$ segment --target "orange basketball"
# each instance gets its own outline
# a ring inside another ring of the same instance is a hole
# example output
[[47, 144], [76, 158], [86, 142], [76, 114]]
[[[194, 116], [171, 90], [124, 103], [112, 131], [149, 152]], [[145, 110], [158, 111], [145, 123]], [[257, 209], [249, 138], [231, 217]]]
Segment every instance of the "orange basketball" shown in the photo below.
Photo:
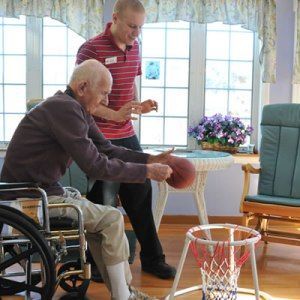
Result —
[[196, 174], [195, 168], [193, 164], [188, 160], [187, 159], [174, 156], [170, 156], [169, 162], [167, 164], [172, 168], [173, 172], [170, 177], [166, 180], [169, 185], [175, 188], [180, 189], [186, 188], [190, 186], [193, 182], [195, 178]]

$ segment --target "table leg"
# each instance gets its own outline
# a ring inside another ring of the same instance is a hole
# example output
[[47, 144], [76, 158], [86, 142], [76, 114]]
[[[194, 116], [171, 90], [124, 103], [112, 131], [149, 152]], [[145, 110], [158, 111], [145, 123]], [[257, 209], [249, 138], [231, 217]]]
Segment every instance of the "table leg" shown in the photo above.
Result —
[[[206, 171], [204, 172], [198, 172], [197, 174], [196, 183], [196, 187], [194, 195], [194, 197], [198, 211], [198, 215], [199, 221], [201, 225], [209, 224], [207, 213], [205, 200], [204, 195], [204, 190], [206, 182], [207, 177], [207, 173]], [[211, 241], [211, 235], [209, 230], [205, 230], [206, 233], [209, 240], [210, 239]]]
[[157, 200], [155, 205], [154, 214], [154, 220], [157, 232], [159, 229], [159, 228], [164, 211], [168, 196], [168, 186], [165, 180], [162, 182], [158, 182], [158, 187], [159, 191]]

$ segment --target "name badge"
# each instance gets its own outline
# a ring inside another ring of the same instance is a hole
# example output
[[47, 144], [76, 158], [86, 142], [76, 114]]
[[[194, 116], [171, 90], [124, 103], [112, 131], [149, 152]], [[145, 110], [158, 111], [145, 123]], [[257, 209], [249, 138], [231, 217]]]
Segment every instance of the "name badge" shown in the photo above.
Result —
[[114, 57], [110, 57], [105, 59], [105, 65], [114, 64], [112, 63], [117, 63], [117, 57], [116, 56]]

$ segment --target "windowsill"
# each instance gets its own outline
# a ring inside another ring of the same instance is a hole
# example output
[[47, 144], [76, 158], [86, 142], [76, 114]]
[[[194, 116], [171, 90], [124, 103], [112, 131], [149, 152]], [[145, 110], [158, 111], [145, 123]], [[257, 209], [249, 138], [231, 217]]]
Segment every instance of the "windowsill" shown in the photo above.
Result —
[[6, 157], [5, 156], [8, 145], [8, 142], [0, 142], [0, 158]]

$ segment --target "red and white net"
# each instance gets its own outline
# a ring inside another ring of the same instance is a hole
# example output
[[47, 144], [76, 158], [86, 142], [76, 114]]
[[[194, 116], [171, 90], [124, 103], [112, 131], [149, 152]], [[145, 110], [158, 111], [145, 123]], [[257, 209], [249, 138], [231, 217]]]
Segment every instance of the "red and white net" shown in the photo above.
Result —
[[[240, 238], [242, 232], [239, 226], [225, 224], [213, 228], [214, 225], [204, 230], [202, 226], [195, 227], [190, 230], [190, 233], [193, 237], [190, 244], [190, 248], [200, 269], [202, 281], [203, 300], [221, 300], [225, 299], [228, 300], [237, 299], [237, 291], [238, 287], [237, 283], [241, 268], [248, 258], [250, 254], [249, 249], [247, 246], [250, 243], [256, 243], [261, 237], [256, 235], [256, 231], [249, 229], [248, 233], [246, 231], [247, 237], [242, 240], [235, 240]], [[217, 238], [220, 236], [224, 237], [224, 230], [227, 235], [227, 238], [223, 240], [217, 241], [213, 234], [215, 230], [219, 232], [216, 234]], [[213, 240], [207, 240], [205, 230], [209, 229]], [[244, 236], [245, 238], [245, 231], [243, 230]], [[223, 231], [222, 235], [219, 231]]]

